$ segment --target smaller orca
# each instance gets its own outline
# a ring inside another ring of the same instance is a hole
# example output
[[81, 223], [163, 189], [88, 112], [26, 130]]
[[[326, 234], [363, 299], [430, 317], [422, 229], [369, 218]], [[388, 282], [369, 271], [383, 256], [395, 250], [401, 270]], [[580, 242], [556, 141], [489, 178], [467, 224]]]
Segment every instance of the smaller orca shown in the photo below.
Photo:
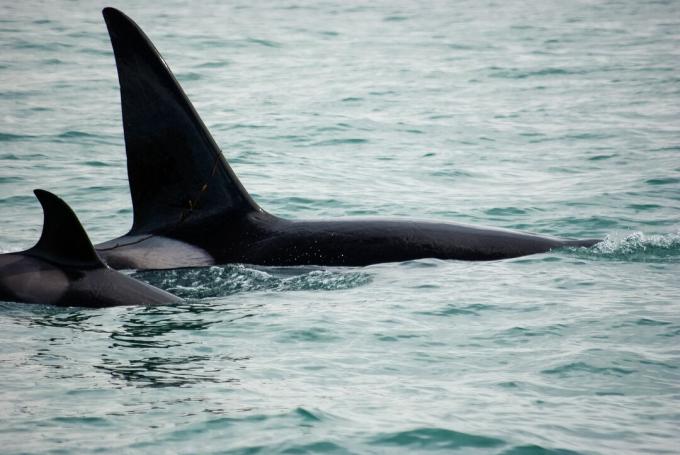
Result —
[[429, 258], [465, 260], [494, 260], [546, 252], [554, 248], [593, 246], [599, 239], [566, 239], [494, 228], [472, 226], [444, 221], [421, 221], [408, 219], [348, 218], [321, 220], [287, 220], [265, 212], [251, 197], [242, 185], [167, 65], [146, 35], [130, 18], [114, 8], [104, 8], [103, 13], [113, 48], [119, 78], [128, 175], [133, 207], [133, 225], [128, 234], [95, 246], [109, 266], [116, 268], [157, 269], [239, 263], [273, 266], [313, 265], [330, 266], [355, 266]]
[[173, 295], [111, 269], [105, 265], [95, 251], [85, 231], [74, 213], [66, 203], [52, 193], [42, 190], [34, 190], [35, 194], [43, 208], [44, 222], [41, 236], [36, 245], [26, 251], [4, 254], [0, 254], [0, 300], [5, 301], [99, 308], [113, 306], [137, 304], [146, 305], [176, 303], [182, 300]]

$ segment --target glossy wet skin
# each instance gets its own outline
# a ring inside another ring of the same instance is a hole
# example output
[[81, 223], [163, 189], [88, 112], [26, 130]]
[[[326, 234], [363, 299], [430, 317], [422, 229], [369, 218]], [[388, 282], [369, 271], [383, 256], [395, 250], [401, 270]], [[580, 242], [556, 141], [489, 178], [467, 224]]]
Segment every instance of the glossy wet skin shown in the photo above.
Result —
[[[500, 229], [487, 228], [451, 223], [379, 218], [324, 220], [260, 220], [257, 216], [248, 218], [247, 223], [259, 224], [257, 229], [262, 235], [260, 239], [249, 239], [247, 246], [240, 249], [241, 261], [271, 265], [309, 265], [362, 266], [383, 262], [397, 262], [422, 258], [469, 260], [495, 260], [539, 253], [567, 245], [569, 241]], [[578, 245], [592, 245], [598, 241], [578, 241]], [[254, 217], [259, 223], [253, 222]]]
[[0, 256], [0, 300], [22, 302], [28, 301], [49, 304], [54, 304], [63, 298], [69, 287], [69, 278], [66, 272], [55, 267], [45, 261], [20, 254], [5, 254]]
[[566, 246], [591, 246], [599, 240], [566, 240], [500, 229], [486, 228], [452, 223], [372, 218], [290, 221], [261, 212], [254, 212], [227, 223], [214, 222], [200, 226], [201, 236], [195, 235], [197, 229], [193, 226], [165, 233], [165, 236], [150, 236], [141, 240], [137, 237], [125, 236], [98, 246], [98, 252], [113, 268], [160, 269], [182, 266], [203, 266], [215, 263], [241, 263], [284, 266], [297, 265], [361, 266], [384, 262], [396, 262], [428, 257], [442, 259], [475, 260], [495, 260], [539, 253]]
[[150, 305], [174, 303], [180, 301], [177, 297], [108, 268], [97, 268], [89, 270], [57, 266], [47, 261], [19, 253], [0, 255], [0, 300], [5, 301], [87, 307], [104, 307], [126, 305]]

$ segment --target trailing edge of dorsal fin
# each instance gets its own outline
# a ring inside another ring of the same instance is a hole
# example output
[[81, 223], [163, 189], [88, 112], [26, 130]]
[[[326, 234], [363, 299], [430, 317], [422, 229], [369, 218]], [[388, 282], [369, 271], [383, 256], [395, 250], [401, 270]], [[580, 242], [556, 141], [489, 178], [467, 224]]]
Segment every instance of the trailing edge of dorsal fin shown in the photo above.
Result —
[[36, 189], [34, 193], [43, 207], [44, 219], [41, 237], [35, 246], [25, 252], [56, 264], [81, 268], [93, 268], [106, 267], [96, 252], [84, 229], [72, 209], [61, 199], [48, 191]]
[[261, 210], [246, 191], [226, 161], [214, 140], [165, 62], [143, 31], [128, 16], [113, 8], [104, 8], [103, 14], [109, 33], [115, 56], [120, 86], [123, 122], [129, 182], [132, 197], [134, 221], [130, 234], [141, 234], [168, 231], [217, 215], [235, 214]]

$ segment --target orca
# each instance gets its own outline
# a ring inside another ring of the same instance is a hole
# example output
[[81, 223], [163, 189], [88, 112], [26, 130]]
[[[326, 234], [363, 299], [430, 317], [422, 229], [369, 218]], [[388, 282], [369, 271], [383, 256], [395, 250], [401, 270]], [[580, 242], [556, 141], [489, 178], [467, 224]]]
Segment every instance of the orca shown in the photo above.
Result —
[[96, 252], [81, 224], [68, 205], [52, 193], [42, 190], [34, 190], [35, 194], [43, 207], [44, 221], [41, 237], [35, 246], [25, 251], [5, 254], [0, 254], [0, 300], [4, 301], [98, 308], [105, 307], [136, 304], [147, 305], [176, 303], [182, 301], [173, 295], [127, 276], [106, 266]]
[[494, 228], [479, 227], [442, 221], [419, 221], [407, 219], [356, 218], [322, 220], [291, 220], [278, 217], [263, 210], [245, 190], [164, 60], [144, 32], [126, 15], [114, 8], [104, 8], [103, 13], [112, 44], [119, 80], [128, 175], [133, 208], [133, 225], [127, 234], [96, 246], [98, 252], [112, 268], [159, 269], [234, 263], [273, 266], [315, 265], [324, 266], [355, 266], [429, 258], [464, 260], [494, 260], [540, 253], [566, 246], [593, 246], [598, 239], [570, 240]]

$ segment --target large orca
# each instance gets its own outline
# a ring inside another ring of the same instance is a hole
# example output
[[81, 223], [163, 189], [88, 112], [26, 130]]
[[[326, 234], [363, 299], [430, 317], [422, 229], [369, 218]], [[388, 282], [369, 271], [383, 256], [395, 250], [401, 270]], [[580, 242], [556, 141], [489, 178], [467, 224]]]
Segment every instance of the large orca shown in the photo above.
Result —
[[53, 194], [43, 190], [34, 190], [43, 208], [44, 218], [42, 234], [36, 245], [25, 251], [0, 255], [0, 301], [51, 304], [63, 306], [98, 307], [138, 304], [145, 305], [175, 303], [181, 300], [164, 291], [141, 282], [109, 268], [101, 260], [76, 216], [66, 203]]
[[287, 266], [298, 265], [364, 266], [369, 264], [428, 258], [471, 260], [493, 260], [539, 253], [565, 246], [591, 246], [599, 240], [569, 240], [493, 228], [478, 227], [441, 221], [424, 222], [405, 219], [380, 219], [286, 220], [268, 213], [258, 206], [241, 184], [165, 62], [142, 30], [127, 16], [114, 8], [104, 8], [103, 13], [113, 47], [119, 79], [129, 182], [133, 207], [133, 224], [131, 230], [122, 237], [97, 245], [97, 250], [113, 268], [157, 269], [229, 263]]

